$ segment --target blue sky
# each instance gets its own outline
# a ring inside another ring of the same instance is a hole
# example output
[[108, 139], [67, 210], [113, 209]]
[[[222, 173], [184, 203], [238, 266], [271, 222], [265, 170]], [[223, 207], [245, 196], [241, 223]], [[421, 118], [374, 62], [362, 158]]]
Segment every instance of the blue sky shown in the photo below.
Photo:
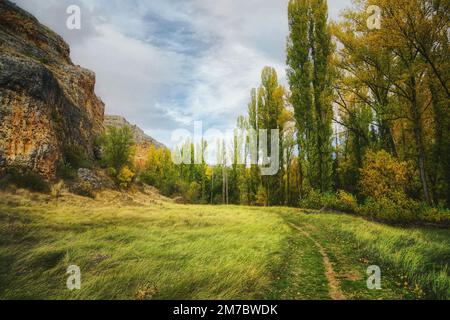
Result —
[[[131, 122], [137, 124], [150, 135], [169, 146], [172, 131], [181, 127], [193, 131], [193, 121], [203, 121], [204, 130], [215, 128], [223, 130], [233, 128], [237, 116], [246, 112], [250, 89], [258, 85], [261, 70], [265, 66], [275, 66], [280, 78], [280, 82], [285, 84], [285, 43], [288, 32], [287, 19], [287, 0], [83, 0], [15, 0], [18, 5], [34, 14], [39, 20], [63, 36], [71, 47], [71, 55], [74, 63], [93, 70], [97, 76], [96, 93], [105, 101], [107, 113], [125, 116]], [[65, 22], [67, 18], [66, 9], [71, 4], [79, 5], [82, 13], [82, 30], [67, 30]], [[351, 0], [329, 0], [330, 18], [337, 18], [338, 12], [350, 4]]]

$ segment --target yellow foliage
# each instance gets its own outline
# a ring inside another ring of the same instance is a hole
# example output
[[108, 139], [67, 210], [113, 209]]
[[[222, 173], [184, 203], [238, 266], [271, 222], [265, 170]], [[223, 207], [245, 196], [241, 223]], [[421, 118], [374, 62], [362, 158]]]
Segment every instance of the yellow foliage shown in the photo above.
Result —
[[408, 179], [408, 163], [400, 160], [390, 155], [390, 154], [383, 150], [384, 151], [374, 152], [370, 151], [365, 155], [364, 166], [361, 170], [361, 187], [364, 195], [375, 199], [382, 198], [386, 198], [396, 200], [404, 197]]
[[125, 189], [130, 187], [132, 182], [135, 175], [135, 174], [128, 166], [124, 166], [120, 171], [117, 177], [117, 179], [121, 188]]

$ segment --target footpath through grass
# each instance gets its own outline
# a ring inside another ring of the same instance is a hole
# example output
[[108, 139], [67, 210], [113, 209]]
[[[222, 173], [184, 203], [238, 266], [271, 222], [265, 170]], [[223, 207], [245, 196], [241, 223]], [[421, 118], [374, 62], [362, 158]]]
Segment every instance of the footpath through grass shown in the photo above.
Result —
[[[393, 299], [435, 297], [450, 298], [448, 266], [450, 254], [450, 230], [392, 228], [345, 215], [327, 214], [306, 214], [299, 210], [284, 208], [255, 208], [228, 206], [184, 206], [158, 201], [144, 206], [130, 200], [119, 203], [96, 201], [72, 196], [56, 201], [45, 196], [0, 194], [0, 299], [330, 299], [330, 292], [323, 257], [312, 239], [325, 249], [343, 293], [347, 299]], [[382, 269], [382, 290], [368, 290], [366, 286], [366, 269], [369, 264], [378, 264]], [[81, 269], [82, 289], [70, 292], [66, 287], [68, 265], [78, 265]], [[300, 227], [311, 235], [312, 240], [294, 228], [290, 224]]]

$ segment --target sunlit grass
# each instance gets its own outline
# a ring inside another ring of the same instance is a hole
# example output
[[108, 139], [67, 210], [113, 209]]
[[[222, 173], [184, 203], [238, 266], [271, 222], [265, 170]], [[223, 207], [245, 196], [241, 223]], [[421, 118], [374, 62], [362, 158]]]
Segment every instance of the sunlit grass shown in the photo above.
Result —
[[[330, 299], [321, 256], [311, 241], [289, 226], [288, 222], [301, 226], [326, 248], [346, 297], [353, 299], [450, 298], [448, 272], [450, 232], [446, 230], [416, 228], [406, 229], [382, 225], [351, 216], [334, 214], [306, 214], [298, 209], [278, 208], [255, 208], [232, 206], [184, 206], [157, 200], [144, 205], [128, 200], [114, 202], [110, 199], [101, 201], [69, 196], [57, 201], [46, 196], [0, 194], [0, 299]], [[383, 272], [383, 290], [371, 291], [367, 289], [365, 271], [369, 263], [381, 265]], [[66, 270], [69, 265], [78, 265], [81, 269], [82, 289], [70, 292], [66, 287]]]
[[[302, 224], [307, 224], [315, 226], [315, 236], [333, 251], [346, 257], [350, 257], [354, 259], [361, 258], [365, 264], [372, 264], [379, 265], [384, 273], [389, 276], [385, 280], [388, 285], [396, 284], [408, 298], [427, 298], [450, 299], [450, 230], [427, 228], [403, 228], [388, 226], [383, 224], [371, 222], [352, 216], [340, 214], [323, 214], [299, 215], [293, 212], [283, 215], [290, 221]], [[336, 257], [337, 261], [343, 257]]]
[[[236, 207], [213, 207], [164, 205], [149, 207], [124, 207], [120, 209], [106, 206], [79, 209], [73, 206], [51, 204], [28, 207], [14, 207], [2, 205], [0, 209], [1, 246], [0, 251], [0, 297], [5, 299], [12, 298], [51, 298], [98, 299], [134, 299], [139, 292], [146, 288], [153, 292], [144, 298], [163, 299], [249, 299], [262, 298], [269, 289], [271, 276], [268, 267], [279, 252], [284, 238], [290, 231], [281, 218], [272, 213]], [[66, 288], [66, 268], [73, 263], [82, 269], [82, 290], [71, 292]]]

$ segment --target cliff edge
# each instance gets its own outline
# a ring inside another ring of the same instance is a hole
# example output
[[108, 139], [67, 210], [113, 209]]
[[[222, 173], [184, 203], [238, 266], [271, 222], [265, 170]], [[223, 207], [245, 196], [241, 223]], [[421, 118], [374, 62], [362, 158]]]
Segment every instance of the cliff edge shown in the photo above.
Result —
[[70, 60], [70, 48], [61, 37], [40, 23], [36, 18], [9, 1], [3, 0], [0, 3], [0, 169], [12, 166], [35, 172], [49, 178], [55, 177], [58, 162], [64, 157], [64, 151], [72, 145], [81, 146], [90, 158], [95, 159], [94, 139], [103, 132], [104, 104], [95, 94], [95, 73], [75, 65]]

